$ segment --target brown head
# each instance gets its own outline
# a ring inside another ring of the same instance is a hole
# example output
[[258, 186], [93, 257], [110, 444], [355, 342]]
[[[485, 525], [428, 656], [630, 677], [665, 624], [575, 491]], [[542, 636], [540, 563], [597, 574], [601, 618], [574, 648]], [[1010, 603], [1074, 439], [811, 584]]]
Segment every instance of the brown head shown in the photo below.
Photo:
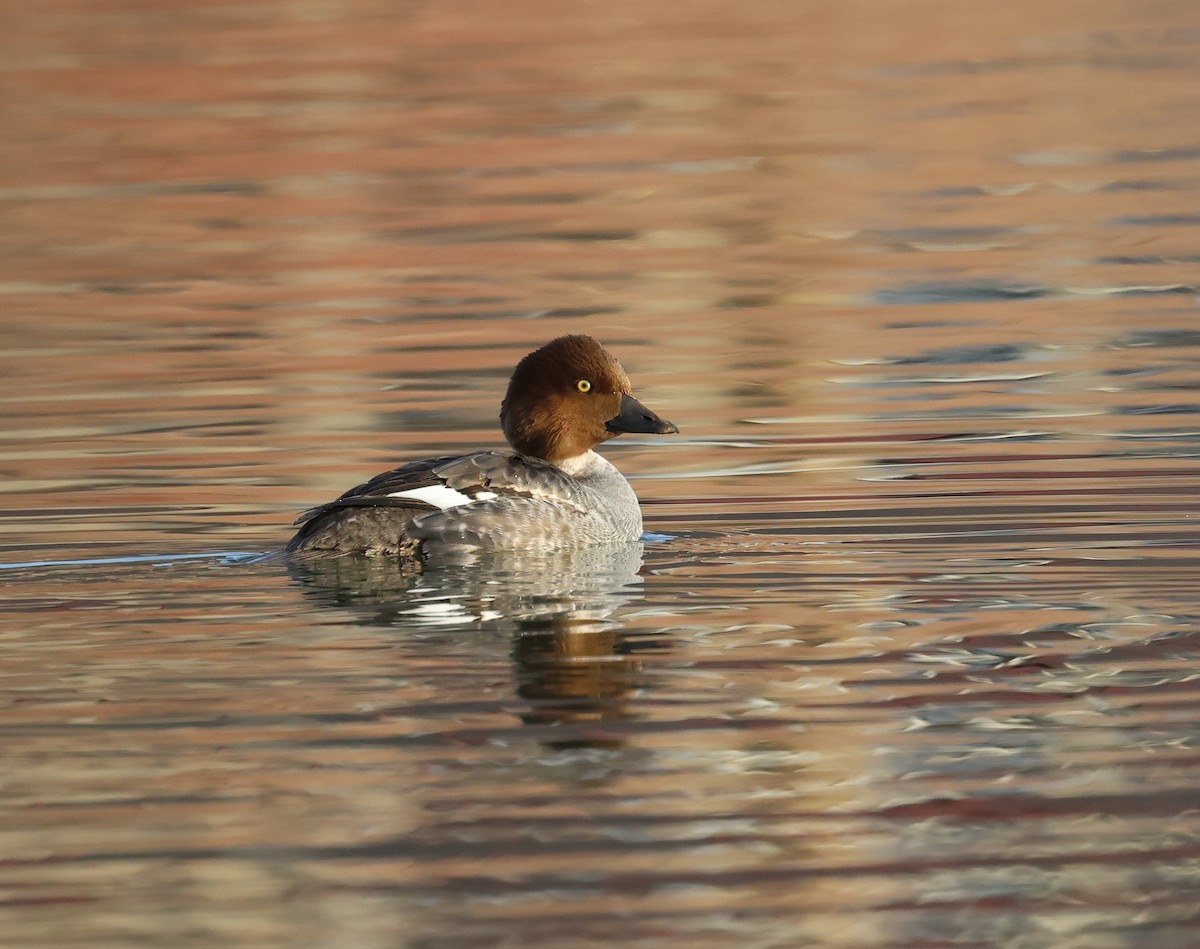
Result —
[[584, 335], [567, 335], [554, 340], [523, 358], [514, 370], [499, 414], [507, 441], [520, 453], [556, 463], [582, 454], [620, 433], [676, 433], [679, 429], [646, 408], [632, 396], [630, 381], [617, 360], [594, 338]]

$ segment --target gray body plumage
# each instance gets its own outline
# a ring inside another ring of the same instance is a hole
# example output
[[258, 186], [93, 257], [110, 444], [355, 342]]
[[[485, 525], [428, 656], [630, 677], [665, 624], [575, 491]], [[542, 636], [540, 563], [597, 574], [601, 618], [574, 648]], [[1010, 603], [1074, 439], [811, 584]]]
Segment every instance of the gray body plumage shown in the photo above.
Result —
[[[301, 526], [287, 550], [391, 552], [413, 557], [445, 549], [463, 548], [551, 550], [634, 542], [642, 535], [642, 520], [637, 498], [623, 474], [599, 454], [589, 451], [558, 466], [514, 452], [485, 452], [424, 460], [389, 471], [351, 489], [335, 501], [310, 510], [296, 521]], [[461, 503], [447, 507], [402, 494], [441, 486], [464, 497]]]

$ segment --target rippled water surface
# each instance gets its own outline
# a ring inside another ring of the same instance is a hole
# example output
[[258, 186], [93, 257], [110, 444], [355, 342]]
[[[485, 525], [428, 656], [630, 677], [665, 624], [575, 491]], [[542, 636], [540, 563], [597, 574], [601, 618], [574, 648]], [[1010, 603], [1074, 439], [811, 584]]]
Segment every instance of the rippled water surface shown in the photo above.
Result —
[[[260, 1], [239, 5], [55, 1], [6, 15], [0, 35], [0, 417], [1, 926], [5, 946], [124, 947], [797, 946], [1095, 948], [1200, 946], [1200, 318], [1200, 6], [1184, 2], [527, 4]], [[681, 436], [616, 440], [604, 450], [634, 480], [652, 535], [635, 548], [402, 569], [385, 560], [255, 560], [285, 543], [295, 513], [405, 459], [498, 444], [496, 414], [508, 371], [521, 355], [561, 332], [592, 332], [619, 354], [644, 402], [681, 426]]]

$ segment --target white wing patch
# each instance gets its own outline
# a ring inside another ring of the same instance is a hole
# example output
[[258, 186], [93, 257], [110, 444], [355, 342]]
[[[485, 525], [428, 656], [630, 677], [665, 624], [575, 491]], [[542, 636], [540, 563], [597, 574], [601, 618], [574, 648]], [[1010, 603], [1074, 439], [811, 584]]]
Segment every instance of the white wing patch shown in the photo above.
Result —
[[410, 498], [444, 510], [473, 502], [473, 498], [445, 485], [432, 485], [409, 490], [391, 493], [387, 497], [404, 498]]

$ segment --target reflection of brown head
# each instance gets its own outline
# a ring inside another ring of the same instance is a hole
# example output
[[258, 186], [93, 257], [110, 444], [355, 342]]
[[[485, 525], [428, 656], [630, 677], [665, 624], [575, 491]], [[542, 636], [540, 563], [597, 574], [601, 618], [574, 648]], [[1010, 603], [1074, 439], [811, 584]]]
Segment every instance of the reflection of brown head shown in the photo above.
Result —
[[[582, 629], [573, 629], [570, 620], [553, 622], [538, 630], [525, 629], [514, 641], [513, 657], [517, 667], [518, 694], [532, 705], [520, 715], [525, 724], [571, 726], [562, 739], [545, 743], [557, 747], [609, 747], [623, 744], [619, 738], [604, 731], [603, 723], [619, 721], [630, 717], [623, 698], [639, 687], [640, 663], [633, 659], [619, 655], [620, 636], [616, 629], [598, 630], [591, 622]], [[592, 733], [589, 725], [597, 726]]]

